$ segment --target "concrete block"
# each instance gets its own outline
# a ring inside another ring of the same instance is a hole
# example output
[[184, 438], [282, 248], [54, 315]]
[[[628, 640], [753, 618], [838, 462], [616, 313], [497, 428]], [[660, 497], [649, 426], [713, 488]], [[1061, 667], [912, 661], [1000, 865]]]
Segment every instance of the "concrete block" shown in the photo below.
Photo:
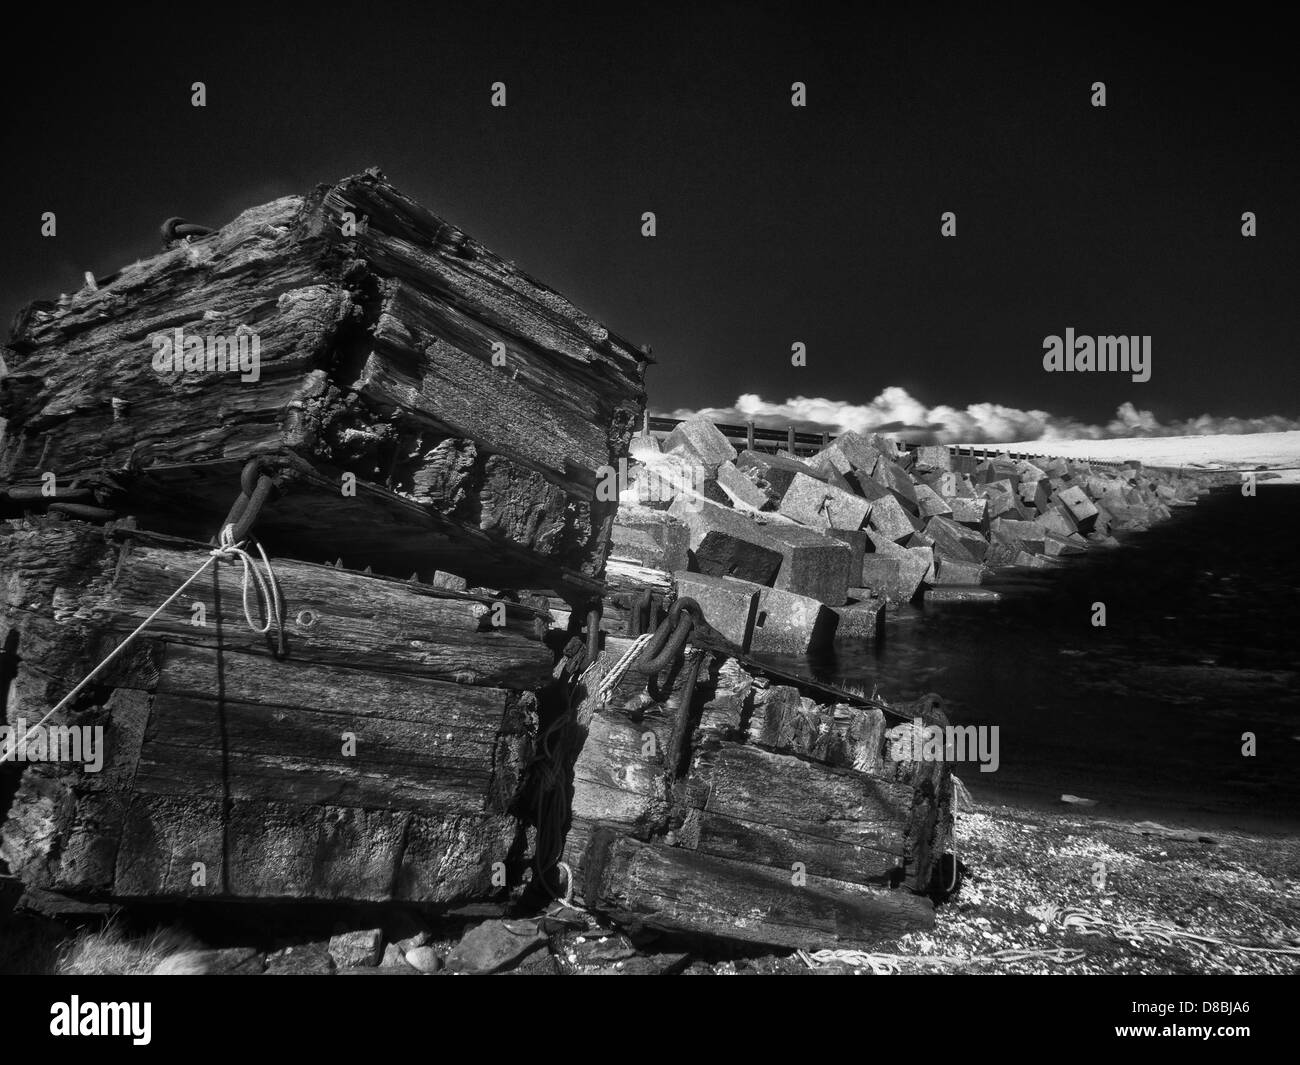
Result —
[[989, 519], [988, 514], [988, 500], [984, 497], [974, 497], [952, 496], [944, 498], [951, 510], [951, 520], [970, 528], [982, 531], [988, 528]]
[[935, 516], [951, 517], [952, 511], [951, 507], [945, 499], [931, 487], [923, 483], [919, 483], [914, 486], [915, 493], [919, 508], [919, 516], [924, 521]]
[[977, 497], [982, 496], [988, 499], [988, 516], [990, 520], [994, 519], [1010, 511], [1015, 511], [1018, 516], [1020, 499], [1014, 485], [1008, 479], [994, 480], [978, 486], [976, 492]]
[[851, 530], [860, 528], [872, 507], [871, 503], [854, 494], [803, 474], [796, 474], [779, 506], [779, 513], [809, 527], [825, 531], [831, 527]]
[[[682, 501], [675, 501], [669, 513], [681, 519], [689, 527], [691, 548], [696, 557], [697, 567], [703, 571], [706, 563], [716, 567], [721, 559], [737, 558], [742, 550], [736, 542], [753, 545], [780, 554], [781, 560], [773, 585], [777, 587], [811, 596], [831, 605], [841, 605], [845, 600], [850, 574], [851, 549], [847, 544], [796, 524], [774, 521], [759, 523], [744, 513], [704, 501], [697, 507], [684, 506]], [[737, 570], [730, 575], [756, 580]], [[706, 545], [705, 540], [711, 533], [714, 539]]]
[[891, 493], [872, 502], [868, 519], [868, 527], [891, 541], [903, 541], [922, 528], [920, 521], [910, 513], [898, 499]]
[[934, 542], [936, 550], [955, 559], [965, 559], [975, 562], [982, 562], [988, 550], [988, 542], [981, 533], [962, 524], [947, 518], [936, 516], [927, 521], [925, 532]]
[[991, 568], [1014, 565], [1016, 558], [1020, 551], [1028, 549], [1021, 546], [1021, 541], [1010, 543], [995, 542], [990, 544], [989, 551], [984, 560], [985, 566]]
[[899, 563], [897, 574], [892, 582], [885, 586], [884, 593], [889, 601], [897, 603], [910, 601], [914, 597], [922, 582], [931, 581], [934, 575], [934, 550], [928, 547], [903, 547], [878, 535], [872, 535], [872, 541], [877, 551], [864, 557], [863, 570], [863, 585], [870, 587], [871, 583], [866, 574], [874, 565], [872, 561], [875, 556], [897, 559]]
[[1031, 554], [1022, 550], [1017, 554], [1014, 565], [1030, 568], [1056, 568], [1056, 563], [1044, 555], [1036, 554]]
[[851, 553], [849, 567], [850, 576], [860, 573], [863, 558], [870, 544], [868, 534], [865, 529], [840, 529], [832, 527], [826, 531], [827, 535], [849, 545]]
[[[621, 507], [618, 511], [612, 531], [611, 555], [632, 558], [645, 565], [671, 572], [689, 567], [689, 530], [685, 524], [665, 511], [644, 507]], [[628, 553], [623, 548], [623, 544], [641, 544], [640, 552]], [[654, 549], [647, 547], [643, 538], [648, 538], [655, 545]], [[633, 533], [641, 535], [634, 539]]]
[[820, 601], [797, 593], [775, 588], [759, 588], [758, 593], [758, 605], [750, 650], [756, 654], [784, 654], [805, 655], [829, 646], [835, 630], [835, 615]]
[[1052, 494], [1063, 482], [1053, 483], [1052, 479], [1046, 477], [1035, 483], [1034, 505], [1040, 514], [1051, 508], [1054, 502]]
[[1056, 490], [1053, 494], [1054, 501], [1064, 508], [1072, 520], [1075, 529], [1085, 534], [1091, 530], [1099, 511], [1082, 488], [1076, 484]]
[[725, 436], [710, 419], [698, 415], [677, 425], [663, 442], [663, 451], [685, 454], [708, 466], [719, 466], [722, 462], [736, 460], [737, 453]]
[[1022, 459], [1016, 461], [1015, 466], [1019, 476], [1020, 485], [1031, 483], [1043, 479], [1046, 475], [1040, 466], [1030, 460]]
[[1042, 541], [1045, 533], [1043, 526], [1036, 520], [1023, 520], [1011, 518], [997, 518], [990, 523], [989, 540], [1004, 543], [1013, 543], [1019, 541]]
[[828, 447], [807, 459], [806, 463], [819, 478], [826, 478], [832, 473], [842, 474], [852, 470], [852, 463], [842, 452], [832, 447]]
[[672, 575], [679, 598], [690, 597], [699, 603], [705, 619], [722, 637], [746, 650], [750, 647], [757, 611], [759, 586], [749, 582], [706, 574], [678, 571]]
[[855, 470], [848, 473], [845, 477], [854, 492], [871, 502], [894, 495], [890, 490], [873, 478], [870, 474]]
[[736, 461], [737, 468], [743, 471], [750, 471], [762, 485], [766, 485], [769, 497], [773, 503], [778, 503], [788, 488], [795, 475], [801, 473], [811, 476], [816, 476], [812, 468], [799, 459], [746, 450], [741, 452]]
[[882, 457], [877, 463], [872, 473], [872, 478], [893, 493], [905, 507], [913, 514], [919, 513], [919, 506], [913, 482], [907, 473], [896, 463]]
[[923, 599], [926, 604], [962, 603], [973, 602], [984, 603], [997, 602], [1003, 598], [1002, 593], [991, 589], [969, 586], [948, 585], [931, 588], [925, 591]]
[[1052, 532], [1045, 533], [1044, 548], [1043, 552], [1050, 557], [1056, 557], [1064, 555], [1078, 555], [1086, 553], [1088, 540], [1076, 533], [1069, 537], [1064, 537]]
[[1054, 532], [1062, 536], [1067, 536], [1076, 531], [1075, 524], [1062, 507], [1053, 504], [1045, 511], [1039, 514], [1035, 521], [1046, 532]]
[[726, 461], [719, 465], [717, 473], [717, 483], [730, 499], [733, 505], [750, 507], [754, 509], [761, 509], [770, 503], [769, 495], [732, 462]]
[[925, 484], [941, 497], [946, 498], [957, 495], [958, 476], [953, 470], [946, 470], [940, 472], [922, 475], [921, 482]]
[[851, 494], [857, 494], [854, 485], [847, 479], [847, 475], [842, 473], [837, 470], [832, 468], [827, 473], [826, 478], [826, 483], [834, 487]]
[[760, 584], [770, 584], [775, 581], [783, 560], [782, 552], [720, 530], [708, 532], [693, 553], [696, 569], [701, 573], [747, 580]]
[[951, 471], [953, 467], [951, 452], [947, 446], [941, 445], [922, 446], [914, 451], [915, 459], [915, 469], [922, 470]]
[[889, 589], [898, 583], [902, 562], [901, 558], [872, 553], [865, 556], [860, 574], [861, 587], [849, 590], [856, 596], [860, 592], [873, 596], [887, 597]]
[[834, 635], [834, 644], [842, 646], [861, 646], [882, 640], [885, 634], [885, 614], [886, 600], [882, 597], [864, 597], [859, 601], [832, 610], [837, 619]]
[[640, 433], [635, 433], [629, 441], [629, 457], [637, 461], [646, 455], [659, 456], [662, 452], [661, 443], [657, 437], [652, 436], [645, 436]]
[[941, 553], [936, 553], [936, 560], [934, 581], [935, 585], [980, 585], [986, 577], [988, 572], [981, 562], [953, 558]]
[[884, 457], [892, 461], [897, 459], [899, 452], [896, 444], [894, 440], [883, 436], [877, 433], [868, 437], [868, 443], [878, 451]]
[[680, 495], [692, 496], [703, 492], [709, 469], [697, 461], [680, 454], [645, 454], [640, 463], [634, 465], [627, 471], [627, 488], [619, 494], [620, 506], [636, 506], [666, 508]]
[[[851, 469], [865, 472], [869, 474], [882, 455], [882, 451], [877, 447], [865, 435], [852, 431], [840, 435], [823, 451], [835, 451], [846, 459]], [[837, 465], [841, 472], [847, 472], [844, 467]]]

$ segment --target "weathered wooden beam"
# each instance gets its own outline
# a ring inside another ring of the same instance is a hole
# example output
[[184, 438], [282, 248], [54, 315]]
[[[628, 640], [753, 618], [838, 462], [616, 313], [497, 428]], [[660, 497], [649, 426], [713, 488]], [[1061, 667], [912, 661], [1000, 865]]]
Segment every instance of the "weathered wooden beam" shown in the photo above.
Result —
[[[287, 659], [383, 673], [405, 673], [456, 682], [528, 690], [544, 687], [551, 680], [552, 654], [540, 640], [539, 612], [518, 604], [276, 557], [272, 562], [282, 596]], [[50, 675], [73, 680], [93, 666], [107, 646], [140, 623], [207, 559], [206, 548], [126, 529], [109, 533], [85, 523], [38, 519], [0, 530], [0, 606], [11, 626], [50, 633], [57, 642], [49, 657]], [[242, 566], [235, 560], [219, 560], [150, 625], [144, 643], [179, 643], [269, 657], [277, 650], [273, 636], [250, 632], [244, 616]]]
[[769, 945], [809, 949], [838, 948], [869, 949], [886, 938], [934, 925], [933, 907], [928, 899], [905, 891], [889, 891], [809, 876], [802, 881], [788, 872], [680, 848], [641, 842], [605, 828], [593, 836], [582, 889], [588, 903], [622, 922], [670, 932], [708, 935]]
[[[527, 860], [526, 799], [540, 711], [534, 690], [550, 681], [551, 655], [540, 641], [535, 609], [502, 603], [500, 627], [490, 623], [496, 605], [478, 597], [279, 559], [274, 566], [287, 608], [287, 653], [276, 654], [274, 640], [247, 632], [239, 567], [223, 561], [197, 581], [51, 724], [102, 727], [106, 764], [98, 774], [71, 763], [32, 764], [24, 773], [0, 840], [2, 856], [33, 892], [85, 901], [137, 898], [285, 898], [446, 903], [496, 896], [506, 890], [495, 872], [505, 868], [517, 887]], [[9, 725], [33, 725], [208, 557], [208, 550], [133, 531], [41, 519], [0, 528], [0, 642], [18, 658], [6, 708]]]
[[[133, 265], [68, 298], [29, 306], [19, 316], [5, 357], [10, 372], [0, 393], [0, 483], [32, 488], [46, 472], [93, 493], [97, 504], [136, 516], [146, 528], [189, 536], [214, 529], [237, 491], [237, 471], [251, 456], [270, 459], [292, 489], [259, 523], [259, 534], [303, 557], [321, 559], [343, 539], [361, 565], [409, 570], [453, 569], [476, 585], [554, 587], [580, 599], [603, 566], [616, 504], [594, 497], [598, 471], [622, 457], [644, 407], [642, 376], [648, 359], [565, 300], [370, 173], [252, 209], [212, 234]], [[165, 365], [161, 357], [177, 332], [200, 347], [226, 340], [258, 345], [256, 372]]]

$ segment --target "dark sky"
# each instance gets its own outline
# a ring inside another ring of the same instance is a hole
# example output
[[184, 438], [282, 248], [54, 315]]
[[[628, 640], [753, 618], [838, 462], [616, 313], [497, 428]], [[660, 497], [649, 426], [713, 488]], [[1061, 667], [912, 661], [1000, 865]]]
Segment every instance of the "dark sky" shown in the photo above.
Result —
[[[784, 5], [358, 5], [240, 14], [234, 5], [67, 11], [25, 33], [14, 25], [4, 72], [6, 245], [0, 284], [0, 311], [78, 288], [86, 268], [103, 274], [158, 249], [157, 225], [173, 213], [216, 226], [251, 205], [379, 164], [398, 186], [559, 290], [635, 343], [650, 342], [659, 361], [648, 381], [653, 407], [727, 405], [742, 391], [778, 401], [799, 394], [866, 403], [886, 385], [901, 385], [928, 404], [991, 401], [1103, 422], [1127, 399], [1167, 420], [1200, 415], [1298, 415], [1299, 151], [1292, 34], [1238, 4], [1204, 18], [1191, 6], [1148, 20], [1086, 4], [1015, 14], [803, 3]], [[1152, 334], [1153, 377], [1144, 385], [1120, 375], [1044, 374], [1042, 338], [1069, 326], [1087, 334]], [[57, 211], [58, 238], [40, 238], [40, 213]], [[957, 212], [958, 238], [939, 237], [940, 213]], [[508, 108], [489, 107], [490, 84], [507, 82]], [[789, 106], [793, 80], [808, 83], [808, 108]], [[808, 368], [790, 366], [791, 341], [808, 343]], [[1243, 210], [1258, 213], [1259, 237], [1239, 235]], [[190, 107], [190, 83], [207, 82], [208, 107]], [[640, 214], [657, 212], [659, 236], [640, 236]], [[1108, 107], [1089, 106], [1095, 80], [1107, 83]]]

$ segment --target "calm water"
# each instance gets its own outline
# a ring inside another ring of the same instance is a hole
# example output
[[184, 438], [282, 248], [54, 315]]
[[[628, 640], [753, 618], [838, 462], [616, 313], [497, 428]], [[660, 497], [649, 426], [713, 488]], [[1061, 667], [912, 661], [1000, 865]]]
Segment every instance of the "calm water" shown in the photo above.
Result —
[[[884, 647], [809, 664], [817, 675], [879, 690], [891, 702], [938, 691], [955, 723], [1000, 726], [1001, 767], [983, 775], [972, 764], [957, 771], [979, 797], [1003, 793], [1027, 800], [1056, 800], [1065, 792], [1100, 800], [1111, 807], [1214, 813], [1222, 820], [1300, 822], [1300, 624], [1300, 488], [1264, 488], [1251, 500], [1234, 488], [1217, 490], [1146, 533], [1126, 534], [1123, 548], [1092, 553], [1061, 570], [998, 577], [989, 585], [1007, 594], [1002, 603], [907, 607], [891, 615]], [[1245, 730], [1257, 735], [1257, 757], [1240, 755]], [[1107, 627], [1091, 626], [1093, 602], [1106, 605]]]

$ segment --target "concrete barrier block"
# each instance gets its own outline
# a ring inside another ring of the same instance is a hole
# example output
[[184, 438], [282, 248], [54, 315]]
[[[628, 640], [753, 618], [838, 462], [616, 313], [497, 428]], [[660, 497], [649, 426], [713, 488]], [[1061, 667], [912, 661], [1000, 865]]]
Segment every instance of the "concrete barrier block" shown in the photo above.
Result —
[[934, 581], [935, 585], [980, 585], [989, 573], [982, 563], [964, 559], [954, 558], [937, 551]]
[[871, 538], [876, 549], [875, 553], [864, 556], [863, 584], [870, 587], [871, 583], [867, 578], [868, 568], [872, 566], [872, 558], [880, 556], [899, 560], [897, 576], [883, 589], [889, 602], [906, 602], [912, 599], [923, 582], [933, 581], [935, 552], [931, 547], [903, 547], [877, 534], [872, 534]]
[[[675, 501], [669, 512], [684, 521], [690, 531], [691, 550], [695, 553], [697, 568], [704, 572], [706, 564], [717, 571], [726, 560], [737, 560], [743, 553], [740, 542], [780, 554], [781, 560], [775, 578], [771, 583], [776, 587], [809, 595], [831, 605], [840, 605], [845, 601], [850, 575], [851, 549], [847, 544], [794, 523], [773, 521], [761, 523], [743, 513], [702, 500], [694, 507], [684, 505], [684, 501]], [[747, 574], [737, 567], [729, 574], [762, 583], [768, 583]]]
[[[1009, 543], [995, 542], [990, 544], [989, 551], [985, 558], [984, 563], [985, 567], [993, 568], [1014, 565], [1017, 556], [1021, 550], [1030, 550], [1027, 548], [1023, 548], [1020, 541]], [[1034, 553], [1031, 549], [1029, 553]]]
[[939, 472], [921, 475], [921, 483], [925, 484], [941, 497], [946, 498], [957, 495], [958, 475], [951, 469]]
[[770, 499], [775, 505], [782, 498], [796, 474], [801, 473], [811, 476], [816, 476], [810, 466], [796, 458], [767, 454], [747, 449], [741, 452], [736, 461], [736, 465], [739, 470], [750, 472], [765, 486]]
[[851, 578], [856, 574], [860, 573], [863, 558], [870, 544], [867, 531], [863, 529], [840, 529], [832, 527], [826, 531], [828, 536], [849, 545], [850, 551], [849, 573]]
[[833, 527], [850, 530], [861, 528], [873, 504], [854, 494], [803, 474], [796, 474], [779, 506], [779, 513], [809, 527], [824, 531]]
[[988, 542], [981, 533], [965, 525], [947, 518], [936, 516], [927, 521], [925, 533], [934, 541], [935, 549], [955, 559], [966, 559], [976, 562], [982, 562], [988, 550]]
[[984, 497], [967, 497], [956, 496], [945, 498], [951, 510], [951, 520], [970, 528], [981, 532], [989, 527], [988, 506], [988, 500]]
[[845, 647], [869, 645], [883, 639], [885, 634], [885, 614], [886, 600], [882, 597], [863, 596], [859, 601], [832, 610], [836, 617], [836, 624], [833, 641], [836, 645]]
[[664, 440], [663, 447], [664, 452], [683, 454], [709, 466], [719, 466], [722, 462], [736, 460], [737, 453], [725, 436], [711, 420], [698, 415], [677, 425]]
[[951, 517], [952, 513], [951, 507], [945, 499], [931, 487], [923, 483], [919, 483], [914, 486], [919, 509], [919, 517], [924, 521], [935, 516]]
[[1043, 553], [1050, 557], [1056, 557], [1064, 555], [1078, 555], [1086, 553], [1088, 540], [1076, 533], [1068, 537], [1061, 536], [1057, 533], [1047, 532], [1045, 536]]
[[835, 615], [820, 601], [804, 595], [777, 588], [760, 588], [758, 592], [757, 611], [750, 649], [755, 654], [785, 654], [804, 655], [823, 649], [831, 644], [835, 628]]
[[877, 463], [872, 473], [872, 478], [895, 495], [908, 511], [914, 514], [919, 514], [919, 506], [913, 482], [906, 472], [896, 463], [882, 457]]
[[926, 604], [962, 603], [971, 602], [985, 603], [996, 602], [1003, 598], [1002, 593], [991, 589], [971, 586], [950, 585], [931, 588], [925, 591], [923, 599]]
[[890, 589], [897, 584], [902, 564], [901, 558], [872, 553], [865, 556], [860, 574], [861, 585], [855, 589], [848, 590], [857, 597], [862, 598], [866, 596], [887, 597]]
[[923, 528], [919, 520], [910, 513], [892, 492], [872, 502], [867, 520], [869, 528], [892, 541], [901, 542]]
[[870, 435], [867, 439], [869, 444], [877, 450], [883, 457], [892, 461], [898, 459], [899, 451], [896, 442], [891, 438], [876, 433]]
[[1043, 541], [1045, 528], [1036, 520], [1025, 520], [1001, 517], [990, 522], [989, 540], [1005, 543], [1014, 543], [1018, 541]]
[[1076, 526], [1063, 507], [1054, 504], [1045, 511], [1039, 514], [1035, 521], [1046, 532], [1054, 532], [1065, 537], [1076, 531]]
[[751, 643], [757, 610], [759, 587], [750, 582], [706, 574], [678, 571], [672, 575], [679, 597], [692, 597], [699, 603], [705, 619], [722, 637], [748, 651]]
[[1076, 485], [1072, 485], [1056, 490], [1053, 494], [1054, 501], [1064, 508], [1072, 521], [1075, 529], [1086, 534], [1092, 528], [1098, 513], [1097, 508], [1082, 488]]
[[931, 445], [918, 448], [914, 453], [916, 461], [915, 468], [919, 471], [951, 471], [953, 467], [951, 450], [946, 446], [942, 445]]
[[770, 503], [769, 494], [757, 486], [756, 482], [739, 469], [733, 462], [727, 461], [719, 465], [717, 473], [717, 484], [726, 494], [734, 505], [761, 509]]

